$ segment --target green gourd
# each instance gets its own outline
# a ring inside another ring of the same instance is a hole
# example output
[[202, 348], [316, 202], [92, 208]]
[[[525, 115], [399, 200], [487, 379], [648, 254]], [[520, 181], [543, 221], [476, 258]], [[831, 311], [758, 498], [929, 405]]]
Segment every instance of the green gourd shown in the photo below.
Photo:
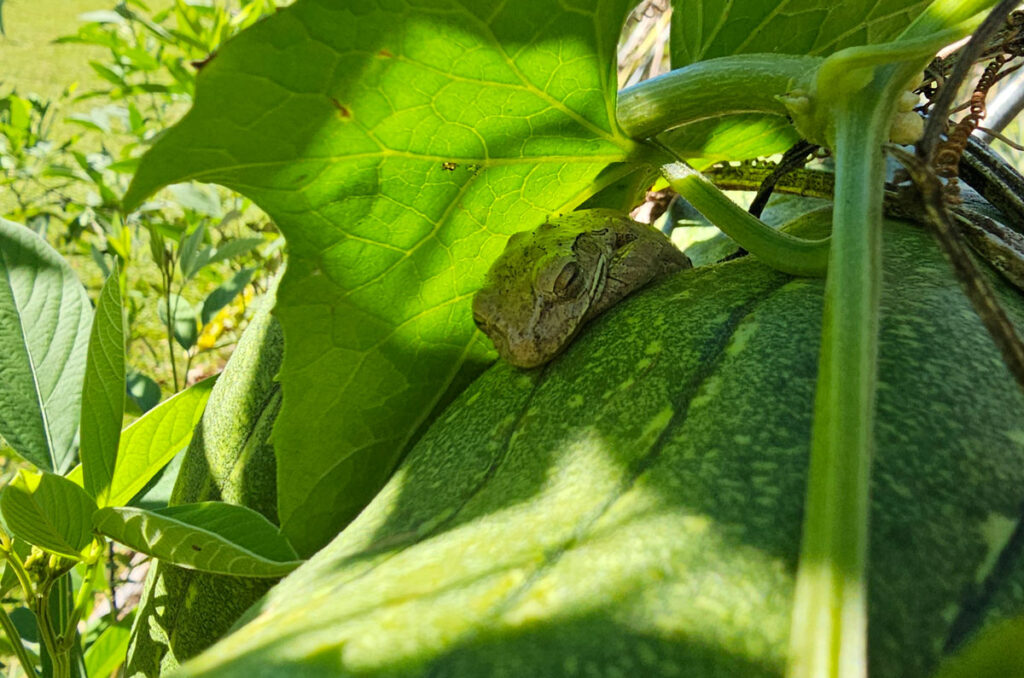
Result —
[[[783, 675], [803, 510], [824, 282], [787, 276], [748, 258], [681, 272], [634, 294], [591, 323], [566, 352], [541, 369], [523, 371], [500, 361], [467, 389], [431, 426], [382, 492], [343, 533], [247, 612], [234, 633], [183, 667], [181, 676], [209, 678], [377, 676], [597, 676], [778, 677]], [[871, 516], [869, 630], [870, 676], [920, 678], [932, 675], [944, 654], [993, 620], [1024, 611], [1024, 556], [1017, 529], [1024, 497], [1024, 400], [926, 231], [890, 221], [885, 228], [885, 272]], [[1024, 328], [1024, 299], [1003, 287], [998, 292], [1017, 325]]]

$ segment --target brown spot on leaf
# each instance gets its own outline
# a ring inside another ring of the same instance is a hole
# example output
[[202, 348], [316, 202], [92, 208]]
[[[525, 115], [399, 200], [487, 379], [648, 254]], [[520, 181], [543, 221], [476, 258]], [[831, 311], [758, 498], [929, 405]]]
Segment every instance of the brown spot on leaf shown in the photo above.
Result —
[[347, 106], [343, 104], [335, 98], [331, 97], [330, 100], [333, 106], [339, 111], [339, 115], [342, 119], [347, 120], [351, 120], [353, 116], [351, 110]]
[[459, 167], [457, 163], [450, 161], [442, 163], [442, 169], [446, 171], [453, 171]]
[[378, 51], [378, 56], [384, 58], [391, 58], [395, 55], [387, 49], [382, 49]]

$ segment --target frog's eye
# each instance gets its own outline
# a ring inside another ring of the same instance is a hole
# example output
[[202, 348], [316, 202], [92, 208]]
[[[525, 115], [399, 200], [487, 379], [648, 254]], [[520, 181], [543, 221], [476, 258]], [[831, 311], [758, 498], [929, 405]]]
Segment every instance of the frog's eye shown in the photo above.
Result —
[[580, 267], [574, 262], [567, 262], [555, 279], [552, 289], [555, 294], [560, 297], [567, 298], [578, 296], [583, 281], [580, 272]]

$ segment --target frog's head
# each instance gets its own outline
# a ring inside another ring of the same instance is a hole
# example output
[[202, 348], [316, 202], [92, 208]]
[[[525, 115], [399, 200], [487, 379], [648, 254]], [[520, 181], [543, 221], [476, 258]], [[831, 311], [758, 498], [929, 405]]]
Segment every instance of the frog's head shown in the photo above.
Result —
[[473, 299], [474, 322], [492, 339], [500, 356], [515, 366], [526, 368], [535, 367], [549, 360], [566, 346], [587, 319], [587, 313], [603, 290], [610, 258], [615, 246], [615, 234], [608, 228], [587, 229], [572, 225], [548, 223], [532, 232], [520, 232], [511, 237], [505, 249], [488, 272], [484, 285]]

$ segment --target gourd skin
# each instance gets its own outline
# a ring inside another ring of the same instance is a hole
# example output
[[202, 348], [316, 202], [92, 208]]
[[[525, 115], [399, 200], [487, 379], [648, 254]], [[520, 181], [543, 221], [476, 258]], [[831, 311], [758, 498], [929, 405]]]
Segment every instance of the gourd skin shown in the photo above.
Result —
[[[186, 666], [181, 675], [250, 678], [287, 675], [320, 676], [782, 676], [799, 545], [821, 314], [823, 281], [782, 275], [749, 258], [679, 273], [628, 298], [592, 323], [563, 355], [541, 370], [523, 372], [500, 362], [469, 387], [426, 433], [387, 487], [338, 538], [251, 609], [238, 631]], [[1024, 612], [1024, 571], [994, 567], [1019, 519], [1024, 490], [1024, 400], [925, 231], [891, 222], [885, 230], [886, 255], [871, 522], [869, 675], [921, 678], [931, 675], [952, 632], [969, 635], [993, 608], [979, 592], [990, 588], [1001, 616]], [[1005, 288], [999, 292], [1017, 326], [1024, 326], [1024, 302]], [[953, 632], [962, 609], [977, 606], [972, 628]]]

